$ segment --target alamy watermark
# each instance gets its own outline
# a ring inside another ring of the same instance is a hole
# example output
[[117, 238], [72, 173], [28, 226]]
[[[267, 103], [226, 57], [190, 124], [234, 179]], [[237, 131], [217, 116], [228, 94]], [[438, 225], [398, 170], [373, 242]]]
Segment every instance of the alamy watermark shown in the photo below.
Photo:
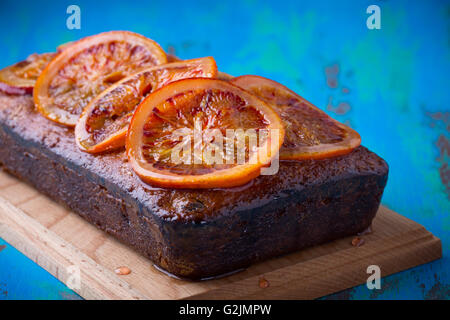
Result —
[[377, 5], [371, 5], [367, 7], [366, 12], [366, 13], [371, 15], [366, 19], [366, 25], [369, 30], [377, 29], [381, 29], [381, 10], [379, 6]]
[[183, 164], [190, 165], [228, 165], [235, 164], [239, 165], [248, 164], [256, 164], [264, 162], [271, 159], [270, 165], [261, 169], [261, 175], [273, 175], [277, 173], [279, 168], [279, 157], [278, 150], [272, 150], [271, 143], [277, 143], [280, 139], [280, 134], [279, 129], [225, 129], [225, 136], [220, 129], [203, 129], [200, 121], [196, 119], [193, 129], [189, 128], [181, 128], [174, 131], [171, 135], [170, 140], [179, 142], [172, 148], [170, 162], [175, 165]]
[[81, 274], [79, 266], [75, 265], [71, 265], [66, 268], [66, 270], [68, 277], [66, 283], [67, 287], [72, 290], [76, 291], [81, 289]]
[[70, 15], [67, 17], [66, 22], [66, 27], [70, 30], [72, 30], [77, 29], [77, 30], [81, 29], [81, 10], [79, 6], [77, 5], [69, 5], [66, 10], [66, 13]]
[[381, 270], [379, 266], [377, 265], [369, 265], [366, 270], [367, 274], [371, 274], [370, 275], [367, 280], [366, 285], [369, 290], [377, 289], [381, 289]]

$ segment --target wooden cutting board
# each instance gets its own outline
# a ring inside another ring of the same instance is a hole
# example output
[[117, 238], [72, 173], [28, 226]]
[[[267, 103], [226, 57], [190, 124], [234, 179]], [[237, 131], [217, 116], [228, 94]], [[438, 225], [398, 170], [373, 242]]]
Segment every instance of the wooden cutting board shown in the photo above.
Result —
[[[243, 271], [220, 279], [198, 282], [185, 281], [172, 278], [154, 268], [149, 260], [88, 223], [80, 217], [57, 204], [28, 185], [5, 173], [0, 172], [0, 236], [60, 280], [67, 284], [74, 269], [67, 268], [76, 265], [80, 271], [80, 287], [74, 290], [86, 299], [310, 299], [329, 294], [366, 282], [368, 277], [367, 270], [368, 265], [379, 265], [383, 277], [442, 257], [441, 242], [422, 226], [382, 206], [373, 223], [373, 233], [362, 236], [366, 243], [357, 248], [351, 244], [353, 237], [345, 238], [257, 264]], [[131, 274], [118, 276], [114, 271], [118, 266], [127, 266], [132, 270]]]

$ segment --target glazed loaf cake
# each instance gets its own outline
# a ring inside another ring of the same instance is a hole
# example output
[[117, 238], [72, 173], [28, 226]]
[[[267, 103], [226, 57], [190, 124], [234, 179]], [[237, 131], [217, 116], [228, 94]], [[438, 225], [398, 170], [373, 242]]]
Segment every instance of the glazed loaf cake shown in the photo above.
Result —
[[246, 186], [229, 189], [183, 190], [153, 188], [141, 182], [129, 166], [124, 151], [96, 156], [82, 152], [75, 146], [73, 130], [58, 125], [49, 121], [36, 112], [30, 96], [10, 96], [0, 93], [0, 165], [7, 171], [27, 182], [56, 201], [66, 206], [99, 228], [111, 234], [149, 258], [158, 266], [175, 275], [186, 278], [197, 279], [219, 275], [249, 266], [250, 264], [338, 238], [355, 234], [367, 228], [376, 214], [388, 176], [388, 167], [385, 161], [362, 146], [347, 155], [325, 160], [291, 161], [281, 161], [278, 174], [271, 176], [260, 176]]

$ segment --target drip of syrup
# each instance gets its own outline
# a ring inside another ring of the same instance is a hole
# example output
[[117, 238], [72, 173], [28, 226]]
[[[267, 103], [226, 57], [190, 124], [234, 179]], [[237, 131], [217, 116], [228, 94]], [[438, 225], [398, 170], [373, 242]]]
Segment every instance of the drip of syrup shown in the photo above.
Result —
[[[196, 281], [205, 281], [214, 280], [226, 277], [243, 271], [247, 269], [241, 268], [236, 270], [215, 276], [214, 276], [202, 278]], [[172, 278], [179, 280], [195, 282], [195, 280], [190, 279], [177, 276], [160, 267], [153, 263], [153, 267], [160, 272]]]

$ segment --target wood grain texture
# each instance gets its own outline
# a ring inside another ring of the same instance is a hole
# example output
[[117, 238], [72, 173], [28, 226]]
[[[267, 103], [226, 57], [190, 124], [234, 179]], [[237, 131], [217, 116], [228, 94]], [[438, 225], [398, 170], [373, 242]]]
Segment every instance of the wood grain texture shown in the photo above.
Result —
[[[287, 255], [252, 266], [246, 270], [220, 279], [198, 282], [187, 281], [171, 278], [154, 268], [149, 260], [88, 223], [80, 217], [57, 204], [34, 189], [5, 173], [0, 172], [0, 236], [66, 284], [69, 278], [68, 266], [77, 265], [81, 272], [81, 287], [74, 291], [87, 299], [312, 299], [366, 282], [368, 265], [380, 265], [382, 277], [397, 272], [440, 258], [442, 254], [440, 241], [420, 225], [384, 207], [380, 207], [373, 224], [373, 233], [362, 236], [366, 243], [358, 248], [351, 245], [352, 237], [342, 239]], [[115, 275], [114, 270], [121, 266], [127, 266], [132, 270], [131, 274], [124, 276]], [[259, 285], [261, 277], [268, 281], [268, 287], [263, 288]]]

